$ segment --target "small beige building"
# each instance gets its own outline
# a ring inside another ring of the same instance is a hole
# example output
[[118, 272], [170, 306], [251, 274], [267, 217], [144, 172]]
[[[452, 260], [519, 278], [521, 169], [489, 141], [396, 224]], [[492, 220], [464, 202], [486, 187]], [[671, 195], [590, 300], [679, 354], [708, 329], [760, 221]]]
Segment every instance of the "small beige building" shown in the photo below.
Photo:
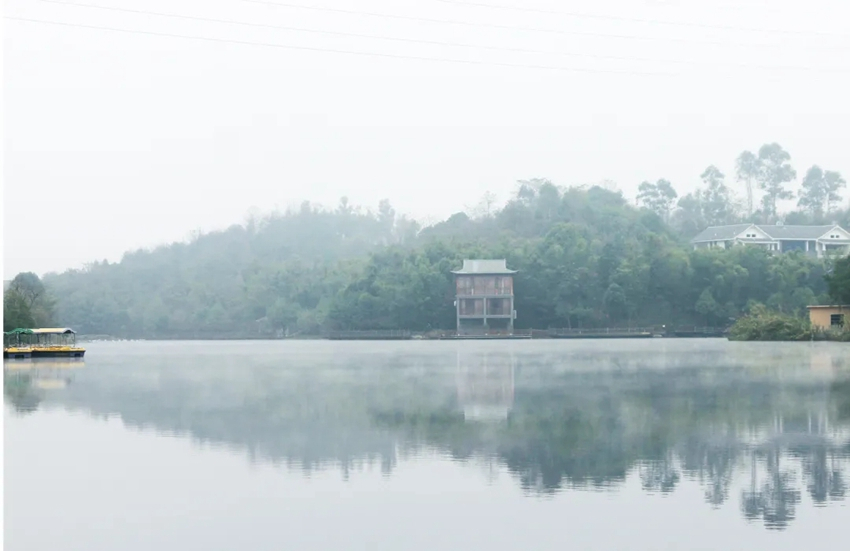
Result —
[[810, 321], [813, 327], [824, 329], [838, 329], [846, 327], [847, 322], [850, 318], [850, 305], [814, 305], [808, 307]]

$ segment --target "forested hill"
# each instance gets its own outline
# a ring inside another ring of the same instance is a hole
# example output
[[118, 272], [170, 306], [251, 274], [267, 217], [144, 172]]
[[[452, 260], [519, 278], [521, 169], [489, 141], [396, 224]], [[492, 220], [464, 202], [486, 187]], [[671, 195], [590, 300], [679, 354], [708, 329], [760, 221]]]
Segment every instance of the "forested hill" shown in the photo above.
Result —
[[[336, 210], [324, 210], [310, 205], [196, 237], [193, 241], [129, 253], [118, 263], [97, 262], [84, 269], [49, 275], [43, 281], [55, 301], [55, 321], [85, 334], [104, 334], [126, 337], [229, 337], [292, 334], [317, 334], [330, 329], [446, 329], [454, 327], [452, 271], [467, 257], [506, 257], [511, 268], [519, 270], [515, 285], [518, 327], [574, 327], [673, 324], [725, 325], [755, 301], [787, 311], [801, 311], [806, 305], [825, 298], [824, 263], [796, 255], [771, 256], [749, 247], [728, 251], [691, 251], [678, 209], [643, 196], [644, 209], [630, 206], [621, 194], [598, 187], [561, 189], [543, 179], [522, 182], [514, 198], [498, 209], [485, 199], [472, 217], [461, 212], [423, 230], [383, 202], [376, 213], [353, 209], [344, 199]], [[710, 209], [699, 193], [688, 208]], [[727, 221], [738, 221], [730, 205]]]

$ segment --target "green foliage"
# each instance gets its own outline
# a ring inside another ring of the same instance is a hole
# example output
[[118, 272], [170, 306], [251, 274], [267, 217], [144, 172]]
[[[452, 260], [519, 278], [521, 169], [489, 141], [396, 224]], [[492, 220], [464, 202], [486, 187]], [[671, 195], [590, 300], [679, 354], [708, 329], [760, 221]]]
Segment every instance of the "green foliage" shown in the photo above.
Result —
[[3, 302], [3, 328], [4, 332], [10, 331], [16, 328], [31, 328], [36, 326], [30, 309], [25, 299], [20, 293], [13, 289], [9, 289], [4, 293]]
[[647, 209], [655, 213], [664, 220], [667, 220], [674, 203], [677, 197], [677, 193], [670, 182], [661, 178], [656, 183], [646, 182], [641, 183], [639, 187], [638, 202]]
[[749, 314], [737, 320], [729, 330], [729, 339], [740, 341], [805, 341], [813, 338], [813, 331], [808, 321], [803, 318], [792, 316], [769, 310], [764, 305], [758, 305], [751, 310]]
[[[450, 329], [455, 326], [453, 274], [464, 258], [506, 258], [510, 267], [520, 271], [514, 279], [518, 328], [672, 325], [726, 325], [755, 301], [790, 315], [803, 315], [806, 305], [825, 300], [827, 289], [826, 269], [819, 260], [800, 254], [775, 255], [752, 247], [693, 251], [685, 240], [708, 224], [738, 222], [735, 203], [722, 173], [712, 165], [702, 173], [703, 187], [679, 200], [677, 211], [670, 213], [677, 193], [666, 180], [641, 185], [643, 209], [633, 208], [622, 195], [597, 186], [562, 188], [543, 178], [520, 181], [515, 196], [499, 209], [488, 195], [470, 214], [459, 213], [421, 230], [416, 223], [399, 215], [383, 200], [374, 213], [354, 207], [344, 197], [335, 210], [324, 210], [305, 203], [299, 208], [261, 218], [253, 215], [246, 223], [152, 250], [127, 253], [119, 263], [95, 262], [84, 269], [46, 276], [45, 285], [57, 299], [56, 319], [82, 333], [146, 338], [257, 337], [316, 334], [333, 329]], [[771, 145], [762, 148], [760, 155], [739, 156], [738, 176], [752, 183], [784, 179], [787, 152]], [[49, 296], [28, 277], [21, 277], [21, 296], [43, 295], [41, 311], [51, 312]], [[836, 214], [850, 220], [850, 212]]]
[[706, 223], [710, 226], [715, 226], [733, 223], [737, 221], [736, 210], [730, 189], [725, 183], [725, 176], [716, 166], [712, 165], [705, 169], [701, 176], [704, 186], [698, 193], [701, 197], [703, 211]]
[[846, 182], [839, 173], [832, 171], [823, 171], [819, 166], [814, 165], [807, 172], [801, 184], [802, 190], [799, 197], [798, 206], [805, 211], [809, 213], [816, 219], [823, 219], [824, 214], [832, 212], [832, 205], [840, 199], [839, 190], [846, 186]]
[[777, 201], [793, 197], [792, 193], [785, 186], [796, 178], [796, 172], [790, 164], [790, 154], [777, 143], [764, 144], [759, 150], [758, 157], [758, 180], [759, 186], [765, 193], [762, 199], [762, 211], [770, 219], [774, 219], [777, 214]]
[[190, 241], [127, 253], [119, 263], [95, 262], [84, 269], [45, 276], [45, 282], [59, 299], [56, 312], [61, 321], [82, 333], [135, 337], [193, 338], [198, 337], [245, 337], [317, 331], [317, 324], [322, 325], [332, 299], [348, 282], [368, 253], [386, 246], [410, 247], [419, 229], [415, 222], [396, 214], [388, 202], [383, 201], [375, 213], [354, 208], [343, 197], [337, 210], [323, 210], [307, 203], [286, 212], [251, 218], [244, 226], [235, 225], [225, 230], [197, 236]]
[[758, 157], [750, 151], [744, 151], [736, 158], [736, 175], [739, 182], [744, 182], [746, 187], [747, 215], [752, 216], [754, 209], [754, 183], [758, 178], [760, 170], [760, 162]]
[[[774, 255], [756, 248], [741, 247], [728, 250], [691, 250], [668, 234], [669, 230], [654, 214], [643, 214], [626, 205], [619, 195], [599, 188], [562, 190], [542, 203], [536, 187], [524, 182], [514, 199], [487, 221], [455, 216], [441, 226], [423, 230], [423, 244], [411, 250], [394, 249], [373, 254], [358, 276], [335, 299], [328, 320], [335, 327], [349, 329], [407, 329], [452, 328], [455, 324], [451, 270], [459, 267], [464, 257], [507, 258], [509, 266], [520, 271], [515, 277], [517, 326], [521, 328], [624, 326], [667, 324], [723, 326], [746, 310], [749, 301], [770, 302], [783, 311], [800, 313], [826, 291], [823, 266], [815, 259], [796, 254]], [[461, 235], [446, 233], [451, 224], [462, 223]]]
[[37, 275], [30, 272], [25, 272], [17, 275], [10, 283], [9, 288], [4, 293], [4, 332], [19, 327], [23, 328], [46, 327], [53, 325], [53, 317], [54, 301]]
[[832, 273], [825, 276], [828, 286], [828, 293], [832, 300], [837, 304], [850, 304], [850, 257], [846, 257], [835, 261], [833, 268]]

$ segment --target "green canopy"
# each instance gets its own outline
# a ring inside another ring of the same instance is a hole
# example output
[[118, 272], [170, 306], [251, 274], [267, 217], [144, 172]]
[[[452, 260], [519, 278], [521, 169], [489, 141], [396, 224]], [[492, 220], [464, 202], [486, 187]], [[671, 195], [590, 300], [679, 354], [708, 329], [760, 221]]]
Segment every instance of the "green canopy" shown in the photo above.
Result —
[[3, 334], [8, 335], [13, 335], [30, 334], [34, 334], [34, 331], [32, 329], [22, 328], [17, 328]]

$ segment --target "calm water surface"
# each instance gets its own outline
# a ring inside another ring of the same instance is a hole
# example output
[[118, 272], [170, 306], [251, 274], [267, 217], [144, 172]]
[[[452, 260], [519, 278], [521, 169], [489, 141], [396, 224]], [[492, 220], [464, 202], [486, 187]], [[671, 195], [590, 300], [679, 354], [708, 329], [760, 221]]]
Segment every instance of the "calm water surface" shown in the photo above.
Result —
[[85, 362], [5, 362], [5, 543], [8, 550], [332, 550], [687, 549], [769, 549], [843, 548], [850, 525], [850, 346], [834, 343], [795, 344], [731, 343], [720, 340], [651, 339], [614, 341], [438, 342], [359, 343], [349, 342], [157, 342], [89, 344]]

